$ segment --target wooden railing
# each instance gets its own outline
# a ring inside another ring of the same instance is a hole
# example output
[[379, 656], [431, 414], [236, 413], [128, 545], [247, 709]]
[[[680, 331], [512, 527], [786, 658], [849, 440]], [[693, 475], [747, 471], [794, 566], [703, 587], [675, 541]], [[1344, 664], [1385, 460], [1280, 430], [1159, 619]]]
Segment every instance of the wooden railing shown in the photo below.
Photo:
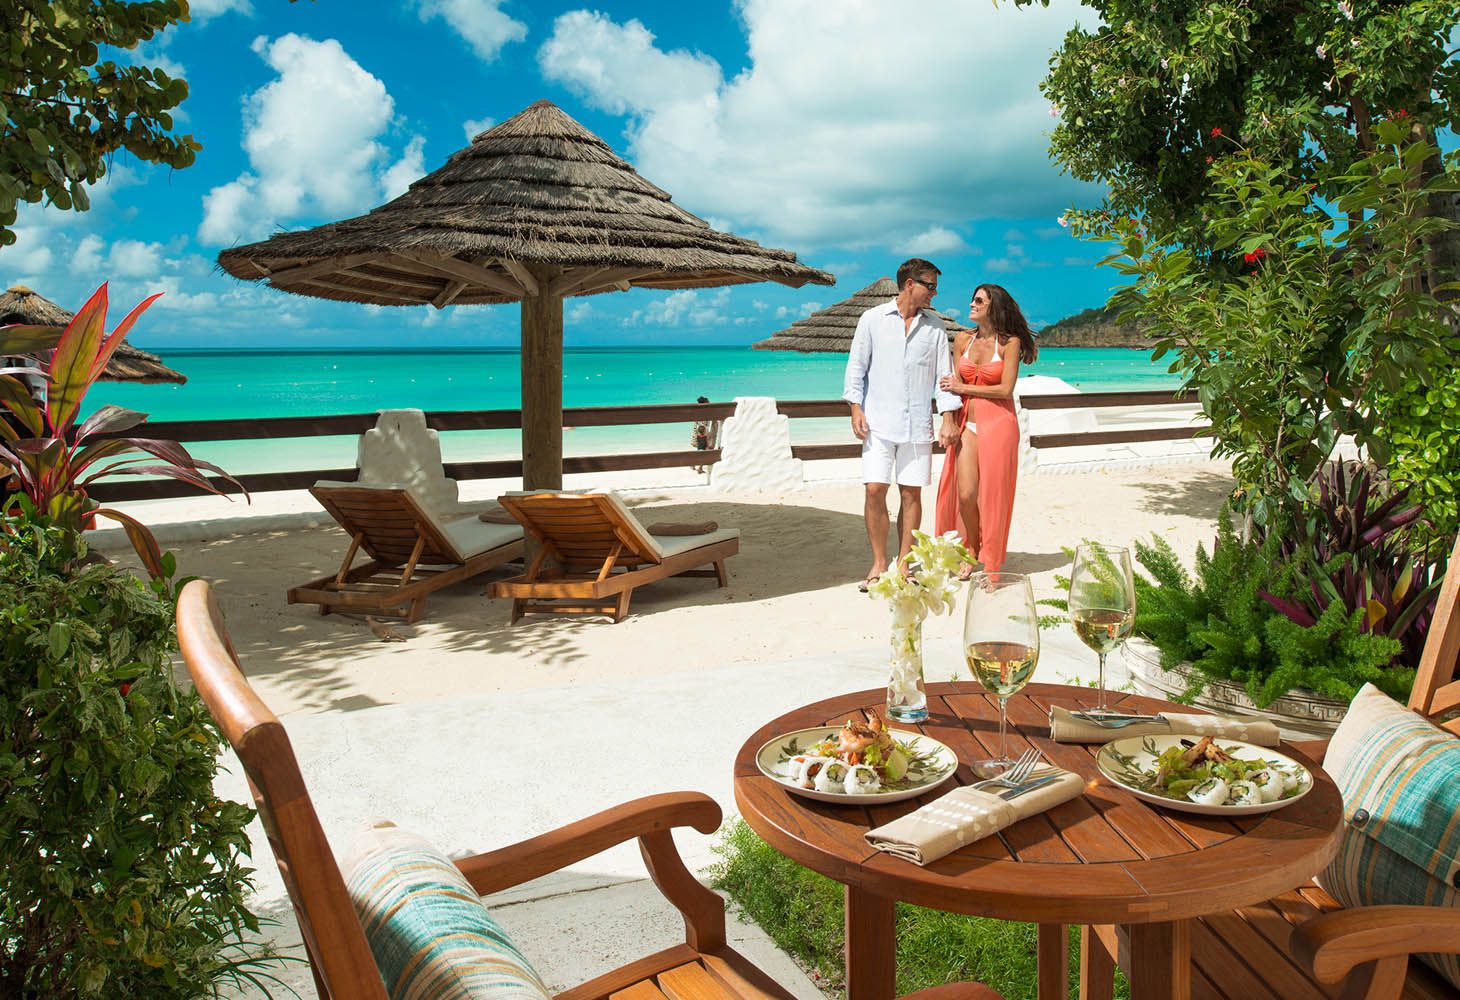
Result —
[[[1044, 410], [1070, 408], [1102, 408], [1135, 406], [1188, 405], [1198, 402], [1195, 390], [1173, 391], [1150, 391], [1024, 395], [1019, 398], [1021, 407], [1028, 410]], [[1029, 445], [1036, 449], [1061, 447], [1190, 439], [1201, 436], [1210, 429], [1205, 425], [1174, 427], [1138, 428], [1059, 434], [1030, 435]], [[847, 417], [848, 411], [845, 401], [778, 401], [777, 411], [789, 417]], [[861, 455], [861, 443], [836, 444], [792, 445], [792, 457], [804, 460], [854, 458]]]
[[[142, 436], [183, 442], [279, 439], [362, 434], [376, 425], [377, 412], [326, 416], [152, 422], [116, 436]], [[564, 427], [623, 426], [722, 420], [734, 415], [735, 403], [570, 408], [563, 411]], [[720, 449], [564, 457], [563, 473], [589, 473], [712, 465], [721, 459]], [[1055, 394], [1020, 397], [1025, 409], [1189, 404], [1196, 401], [1195, 393], [1149, 392]], [[1029, 443], [1035, 448], [1183, 439], [1202, 435], [1206, 427], [1165, 427], [1032, 436]], [[479, 411], [427, 411], [427, 425], [440, 432], [521, 429], [521, 410], [483, 410]], [[167, 478], [99, 483], [89, 491], [96, 500], [114, 502], [195, 495], [197, 489]], [[320, 479], [353, 480], [356, 468], [344, 468], [248, 474], [236, 477], [249, 492], [305, 489]], [[445, 474], [458, 481], [521, 477], [522, 459], [444, 463]], [[778, 401], [777, 411], [793, 419], [849, 416], [843, 400]], [[792, 457], [807, 460], [859, 457], [860, 443], [792, 445]]]

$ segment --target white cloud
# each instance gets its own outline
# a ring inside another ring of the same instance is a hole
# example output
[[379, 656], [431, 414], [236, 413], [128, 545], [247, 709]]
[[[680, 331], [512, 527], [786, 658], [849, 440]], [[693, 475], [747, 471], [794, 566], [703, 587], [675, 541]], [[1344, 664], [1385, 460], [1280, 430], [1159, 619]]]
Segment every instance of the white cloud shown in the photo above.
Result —
[[579, 10], [560, 15], [555, 21], [553, 34], [538, 51], [539, 64], [547, 77], [563, 82], [604, 110], [618, 114], [662, 107], [683, 100], [702, 100], [712, 97], [723, 81], [718, 63], [706, 56], [681, 50], [665, 53], [654, 46], [654, 36], [640, 21], [631, 19], [621, 26], [602, 13]]
[[49, 271], [54, 255], [45, 228], [38, 226], [17, 226], [12, 229], [17, 238], [15, 243], [0, 249], [0, 264], [11, 277], [7, 279], [7, 283], [17, 283], [23, 280], [33, 280]]
[[538, 55], [544, 77], [572, 88], [598, 109], [627, 115], [627, 152], [638, 170], [694, 213], [805, 245], [892, 246], [921, 231], [991, 217], [1058, 213], [1081, 195], [1082, 185], [1059, 174], [1047, 159], [1048, 104], [1037, 90], [1050, 56], [1081, 11], [1077, 0], [1053, 0], [1049, 8], [926, 0], [915, 17], [899, 16], [900, 6], [890, 0], [830, 5], [821, 0], [741, 0], [737, 7], [748, 36], [749, 66], [731, 79], [706, 55], [658, 49], [645, 25], [583, 10], [561, 15]]
[[650, 303], [642, 309], [633, 311], [622, 321], [625, 326], [641, 325], [674, 327], [685, 326], [699, 327], [723, 324], [728, 320], [722, 309], [729, 301], [730, 288], [721, 288], [707, 298], [702, 298], [699, 290], [685, 290], [673, 292]]
[[88, 234], [78, 243], [71, 260], [71, 269], [76, 272], [100, 272], [103, 266], [103, 258], [102, 251], [105, 245], [104, 241], [98, 236], [94, 234]]
[[393, 199], [404, 193], [408, 189], [410, 184], [425, 174], [424, 159], [423, 153], [425, 140], [423, 136], [415, 135], [408, 143], [399, 160], [386, 170], [382, 178], [382, 191], [386, 199]]
[[335, 219], [365, 211], [378, 200], [389, 172], [402, 170], [411, 157], [411, 144], [393, 168], [386, 166], [391, 154], [379, 139], [391, 123], [394, 104], [383, 83], [356, 63], [335, 39], [320, 41], [291, 33], [272, 41], [260, 35], [252, 46], [279, 77], [244, 98], [244, 144], [251, 170], [209, 192], [204, 199], [204, 218], [197, 233], [200, 241], [210, 245], [225, 245], [264, 236], [284, 222], [307, 216]]
[[128, 239], [114, 241], [109, 254], [110, 273], [122, 277], [148, 277], [158, 274], [163, 268], [164, 261], [162, 255], [165, 249], [160, 243], [151, 243]]
[[947, 227], [935, 225], [910, 238], [897, 247], [898, 252], [913, 256], [927, 256], [943, 253], [949, 254], [966, 252], [969, 246], [960, 235]]
[[594, 314], [594, 308], [592, 303], [588, 301], [580, 301], [567, 306], [565, 320], [570, 324], [576, 324], [584, 321]]
[[463, 123], [463, 128], [465, 132], [468, 142], [474, 140], [477, 135], [493, 127], [497, 122], [496, 118], [487, 117], [478, 119], [469, 119]]
[[495, 60], [506, 45], [526, 38], [527, 26], [501, 10], [504, 0], [419, 0], [417, 7], [422, 22], [438, 17], [447, 22], [454, 31], [467, 42], [479, 58], [488, 62]]
[[191, 18], [195, 21], [205, 21], [211, 18], [230, 12], [235, 12], [245, 15], [251, 15], [253, 11], [252, 3], [248, 0], [190, 0], [189, 6]]

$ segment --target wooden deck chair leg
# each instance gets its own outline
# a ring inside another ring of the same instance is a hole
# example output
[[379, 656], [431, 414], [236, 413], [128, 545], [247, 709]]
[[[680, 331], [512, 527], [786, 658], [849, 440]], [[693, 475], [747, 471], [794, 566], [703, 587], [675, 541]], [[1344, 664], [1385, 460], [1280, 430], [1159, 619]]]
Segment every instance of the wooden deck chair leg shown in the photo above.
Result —
[[[358, 532], [354, 534], [334, 581], [337, 586], [344, 584], [348, 580], [350, 567], [354, 560], [362, 543], [364, 536], [363, 532]], [[318, 613], [322, 616], [330, 614], [333, 607], [327, 603], [320, 603]]]
[[717, 587], [722, 588], [728, 586], [728, 575], [725, 559], [714, 560], [714, 566], [717, 583]]
[[600, 583], [610, 575], [611, 571], [623, 549], [621, 542], [614, 546], [605, 559], [597, 575], [596, 580]]

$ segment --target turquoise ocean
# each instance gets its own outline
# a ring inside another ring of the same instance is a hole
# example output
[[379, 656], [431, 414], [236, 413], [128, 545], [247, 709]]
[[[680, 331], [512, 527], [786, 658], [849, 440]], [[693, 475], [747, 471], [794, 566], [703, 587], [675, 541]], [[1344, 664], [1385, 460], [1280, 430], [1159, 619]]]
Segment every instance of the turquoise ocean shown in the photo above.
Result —
[[[443, 349], [403, 351], [238, 351], [181, 349], [161, 352], [163, 361], [189, 377], [185, 386], [100, 383], [86, 397], [88, 411], [110, 402], [142, 411], [159, 421], [347, 414], [394, 407], [433, 410], [517, 409], [520, 405], [520, 358], [515, 350]], [[753, 351], [747, 347], [604, 347], [566, 349], [564, 363], [564, 407], [692, 403], [700, 394], [720, 403], [745, 394], [804, 400], [839, 398], [846, 355]], [[1083, 391], [1175, 389], [1179, 380], [1144, 352], [1124, 349], [1048, 348], [1022, 374], [1057, 376]], [[189, 450], [235, 474], [353, 466], [355, 437], [321, 437], [283, 440], [198, 443]], [[564, 436], [565, 455], [688, 449], [689, 424], [568, 429]], [[515, 457], [520, 453], [520, 431], [447, 432], [441, 439], [446, 462]], [[853, 441], [845, 419], [792, 420], [794, 443], [836, 443]]]

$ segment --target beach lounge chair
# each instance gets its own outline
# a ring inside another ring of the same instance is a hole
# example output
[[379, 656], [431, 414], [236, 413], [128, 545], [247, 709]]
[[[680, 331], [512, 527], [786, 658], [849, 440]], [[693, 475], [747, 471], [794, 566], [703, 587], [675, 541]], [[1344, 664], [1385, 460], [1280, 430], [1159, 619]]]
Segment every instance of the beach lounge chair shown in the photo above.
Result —
[[[419, 503], [411, 491], [399, 486], [372, 486], [342, 482], [319, 482], [309, 490], [352, 539], [337, 573], [288, 590], [288, 603], [318, 603], [322, 615], [335, 610], [406, 618], [409, 623], [419, 620], [427, 595], [524, 555], [523, 531], [518, 526], [484, 523], [469, 515], [445, 521]], [[370, 560], [358, 566], [351, 566], [362, 548]]]
[[[533, 492], [504, 494], [498, 501], [540, 545], [525, 574], [492, 584], [491, 596], [513, 598], [511, 621], [515, 623], [527, 614], [608, 614], [616, 624], [626, 616], [633, 591], [639, 586], [671, 576], [714, 576], [721, 587], [727, 584], [725, 560], [739, 551], [739, 530], [722, 528], [705, 534], [655, 538], [611, 490], [576, 493]], [[559, 564], [555, 568], [545, 568], [549, 556]]]
[[[794, 1000], [792, 995], [727, 943], [724, 900], [696, 880], [681, 858], [670, 830], [689, 826], [708, 836], [721, 824], [722, 809], [705, 794], [681, 791], [643, 797], [518, 843], [453, 861], [419, 838], [360, 838], [375, 854], [354, 850], [356, 861], [343, 872], [319, 821], [284, 727], [243, 676], [221, 612], [206, 581], [195, 580], [184, 586], [177, 603], [178, 643], [195, 687], [241, 762], [297, 919], [320, 1000], [388, 1000], [383, 971], [388, 970], [398, 994], [408, 977], [415, 996], [548, 996], [527, 961], [533, 948], [512, 942], [474, 897], [500, 892], [567, 868], [619, 844], [637, 839], [650, 879], [683, 918], [684, 942], [645, 956], [556, 995], [552, 1000]], [[1000, 1000], [999, 993], [969, 981], [933, 987], [903, 1000]], [[483, 803], [484, 827], [502, 804]], [[369, 939], [359, 914], [360, 907], [371, 913]]]

